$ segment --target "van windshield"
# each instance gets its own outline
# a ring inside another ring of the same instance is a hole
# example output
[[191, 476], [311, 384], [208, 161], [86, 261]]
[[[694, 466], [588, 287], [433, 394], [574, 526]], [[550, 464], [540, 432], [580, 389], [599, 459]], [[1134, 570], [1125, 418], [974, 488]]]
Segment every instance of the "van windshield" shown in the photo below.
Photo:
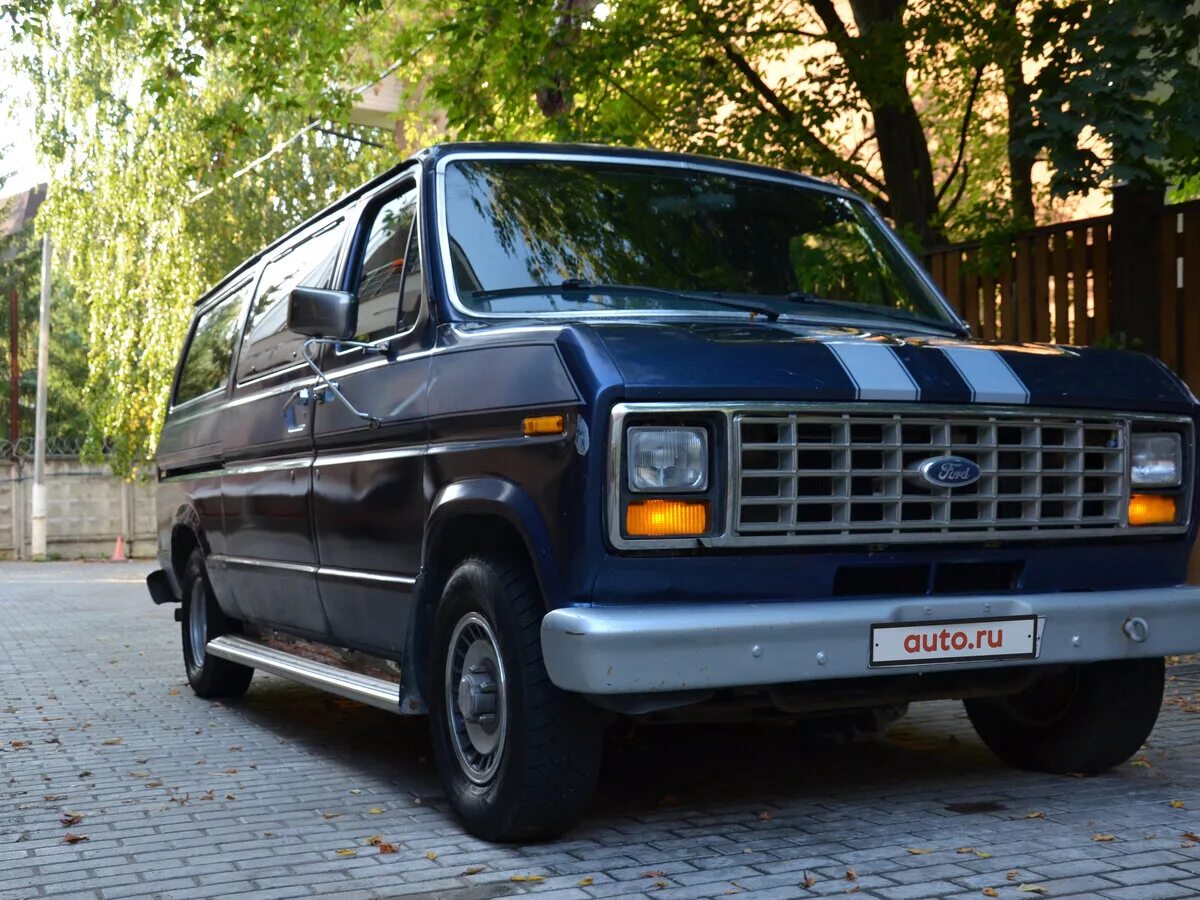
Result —
[[577, 315], [581, 313], [677, 311], [731, 314], [730, 308], [827, 320], [870, 318], [899, 319], [944, 328], [958, 328], [952, 316], [861, 202], [819, 188], [708, 170], [610, 162], [487, 159], [450, 161], [444, 174], [448, 249], [455, 291], [461, 307], [476, 314]]

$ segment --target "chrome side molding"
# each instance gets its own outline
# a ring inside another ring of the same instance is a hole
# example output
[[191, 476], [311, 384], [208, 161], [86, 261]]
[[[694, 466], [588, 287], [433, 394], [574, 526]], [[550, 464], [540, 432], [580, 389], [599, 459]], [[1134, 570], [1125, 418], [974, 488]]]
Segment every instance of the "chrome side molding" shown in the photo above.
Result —
[[221, 636], [209, 640], [206, 653], [335, 694], [399, 714], [400, 690], [398, 683], [342, 669], [269, 647], [251, 640], [234, 636]]

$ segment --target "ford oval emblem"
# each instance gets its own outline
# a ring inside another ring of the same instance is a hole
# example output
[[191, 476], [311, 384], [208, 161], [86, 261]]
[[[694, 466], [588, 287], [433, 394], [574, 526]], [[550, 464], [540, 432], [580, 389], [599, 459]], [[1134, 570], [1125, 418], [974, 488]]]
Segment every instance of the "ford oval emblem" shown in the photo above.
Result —
[[982, 474], [979, 466], [971, 460], [958, 456], [949, 455], [922, 460], [917, 466], [917, 472], [924, 481], [935, 487], [956, 488], [972, 484], [978, 481]]

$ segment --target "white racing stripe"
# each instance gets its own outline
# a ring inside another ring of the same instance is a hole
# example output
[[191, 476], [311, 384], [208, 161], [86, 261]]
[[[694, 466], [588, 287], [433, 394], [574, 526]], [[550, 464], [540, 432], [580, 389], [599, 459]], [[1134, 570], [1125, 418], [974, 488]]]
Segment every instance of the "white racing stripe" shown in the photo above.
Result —
[[914, 379], [890, 346], [871, 342], [841, 343], [832, 343], [825, 344], [835, 356], [856, 386], [858, 400], [894, 400], [899, 401], [919, 399], [920, 391]]
[[971, 389], [973, 402], [988, 403], [1029, 404], [1030, 397], [1028, 389], [999, 353], [991, 349], [974, 347], [951, 347], [941, 346], [941, 350]]

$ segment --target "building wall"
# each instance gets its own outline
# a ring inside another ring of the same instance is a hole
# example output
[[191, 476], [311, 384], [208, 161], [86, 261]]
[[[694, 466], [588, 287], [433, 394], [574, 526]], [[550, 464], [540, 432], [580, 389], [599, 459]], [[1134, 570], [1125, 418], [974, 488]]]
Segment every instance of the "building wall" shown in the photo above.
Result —
[[[122, 482], [105, 467], [68, 457], [48, 459], [46, 464], [47, 528], [47, 552], [50, 557], [73, 558], [111, 555], [122, 524]], [[0, 460], [0, 559], [29, 558], [32, 482], [32, 461], [10, 462]], [[125, 494], [129, 507], [130, 534], [126, 535], [128, 556], [153, 557], [155, 550], [155, 482], [150, 472], [150, 478], [129, 484]], [[14, 509], [22, 514], [14, 516]]]

